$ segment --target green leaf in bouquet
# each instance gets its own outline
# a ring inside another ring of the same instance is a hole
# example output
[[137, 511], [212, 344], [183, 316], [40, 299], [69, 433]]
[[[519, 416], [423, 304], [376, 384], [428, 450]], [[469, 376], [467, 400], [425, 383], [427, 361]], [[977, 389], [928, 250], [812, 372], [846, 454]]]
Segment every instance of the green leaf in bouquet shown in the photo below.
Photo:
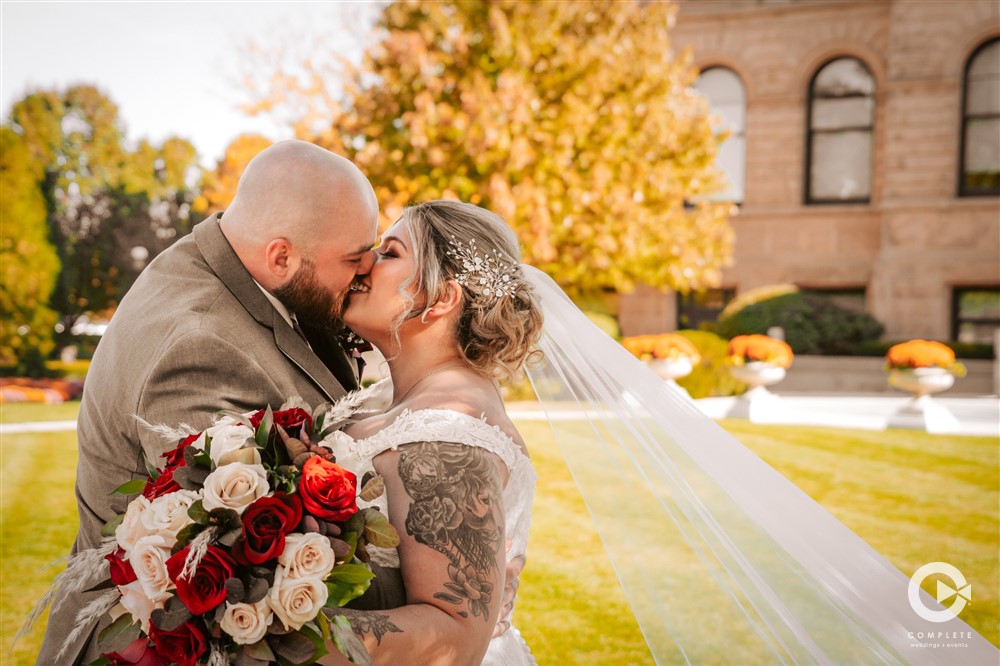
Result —
[[202, 467], [194, 466], [181, 466], [174, 470], [172, 478], [182, 489], [196, 491], [201, 489], [211, 470]]
[[372, 474], [370, 471], [365, 477], [362, 484], [362, 488], [359, 494], [359, 498], [367, 502], [371, 502], [381, 496], [385, 490], [385, 485], [383, 477], [377, 474]]
[[211, 522], [219, 527], [221, 533], [236, 529], [242, 529], [242, 522], [239, 514], [234, 509], [224, 508], [220, 508], [212, 509], [209, 513]]
[[171, 631], [177, 628], [193, 617], [192, 613], [177, 596], [171, 596], [167, 601], [163, 608], [153, 610], [150, 619], [152, 624], [161, 630], [166, 631]]
[[248, 604], [254, 604], [260, 601], [266, 597], [271, 587], [267, 580], [263, 578], [248, 575], [243, 581], [245, 589], [245, 593], [243, 601]]
[[255, 442], [263, 449], [267, 449], [267, 445], [270, 438], [270, 434], [273, 426], [273, 413], [269, 405], [265, 410], [264, 415], [255, 433]]
[[353, 631], [347, 618], [340, 616], [330, 617], [330, 628], [333, 645], [353, 663], [362, 666], [371, 666], [371, 659], [363, 643]]
[[87, 666], [108, 666], [113, 662], [109, 658], [105, 657], [101, 657], [90, 662]]
[[334, 608], [343, 606], [352, 600], [361, 596], [367, 591], [374, 576], [369, 567], [362, 564], [345, 564], [335, 566], [325, 581], [329, 593], [326, 607]]
[[[312, 643], [314, 647], [314, 652], [311, 661], [314, 661], [329, 653], [329, 649], [326, 646], [322, 631], [318, 626], [307, 623], [300, 628], [300, 633], [308, 638]], [[322, 612], [320, 612], [318, 617], [322, 616]]]
[[203, 531], [206, 527], [197, 523], [192, 523], [182, 528], [178, 531], [175, 544], [171, 550], [171, 554], [175, 554], [185, 548], [199, 533]]
[[276, 661], [277, 658], [266, 640], [262, 640], [256, 643], [243, 646], [242, 651], [249, 657], [269, 663]]
[[203, 508], [203, 501], [199, 499], [191, 504], [187, 512], [189, 517], [197, 524], [207, 526], [210, 522], [210, 515], [208, 511]]
[[159, 477], [161, 473], [152, 463], [147, 460], [145, 462], [145, 466], [151, 482], [155, 482]]
[[400, 538], [396, 530], [382, 512], [372, 506], [361, 511], [365, 519], [364, 534], [365, 540], [373, 546], [385, 548], [394, 548], [400, 544]]
[[235, 652], [235, 660], [232, 662], [233, 666], [269, 666], [277, 659], [267, 660], [257, 659], [247, 654], [245, 648], [241, 648]]
[[140, 479], [131, 480], [121, 485], [111, 492], [110, 494], [115, 494], [132, 495], [140, 493], [145, 487], [148, 479]]
[[183, 455], [185, 463], [185, 467], [211, 470], [212, 462], [210, 455], [211, 441], [212, 438], [206, 435], [204, 449], [200, 449], [189, 445], [183, 451]]
[[231, 577], [226, 580], [225, 587], [227, 593], [226, 602], [230, 604], [242, 603], [246, 596], [246, 589], [242, 581], [239, 578]]
[[112, 652], [123, 648], [140, 637], [141, 633], [141, 625], [132, 618], [130, 614], [126, 613], [117, 618], [114, 622], [99, 632], [98, 640], [103, 652]]
[[299, 631], [276, 636], [272, 635], [269, 641], [271, 647], [277, 657], [277, 662], [283, 666], [301, 666], [312, 662], [316, 654], [316, 648], [312, 640], [305, 633], [305, 627]]
[[242, 528], [230, 530], [224, 533], [216, 539], [219, 544], [228, 548], [231, 548], [236, 542], [242, 534]]
[[122, 522], [124, 518], [124, 514], [120, 514], [108, 521], [101, 529], [100, 534], [104, 537], [113, 537], [117, 528]]

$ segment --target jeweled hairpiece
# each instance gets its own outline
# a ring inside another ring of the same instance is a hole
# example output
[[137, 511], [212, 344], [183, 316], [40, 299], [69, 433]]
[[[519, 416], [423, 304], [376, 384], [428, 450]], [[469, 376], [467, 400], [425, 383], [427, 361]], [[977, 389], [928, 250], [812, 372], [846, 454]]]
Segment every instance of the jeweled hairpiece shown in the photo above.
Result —
[[462, 243], [453, 236], [446, 254], [458, 260], [463, 270], [455, 276], [456, 281], [467, 287], [475, 294], [490, 300], [511, 295], [515, 292], [517, 281], [517, 266], [504, 260], [497, 249], [480, 252], [473, 238], [466, 243]]

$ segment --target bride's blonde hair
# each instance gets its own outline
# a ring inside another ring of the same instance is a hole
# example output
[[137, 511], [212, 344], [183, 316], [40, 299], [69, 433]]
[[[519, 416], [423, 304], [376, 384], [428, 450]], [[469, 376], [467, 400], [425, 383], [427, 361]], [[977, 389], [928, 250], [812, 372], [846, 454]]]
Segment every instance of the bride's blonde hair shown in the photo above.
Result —
[[[483, 293], [473, 275], [468, 283], [462, 285], [463, 301], [456, 332], [459, 349], [467, 362], [485, 375], [504, 380], [516, 378], [525, 364], [542, 354], [534, 348], [542, 332], [542, 316], [533, 294], [520, 269], [520, 252], [516, 236], [502, 218], [492, 212], [471, 204], [447, 200], [436, 200], [405, 208], [402, 218], [407, 222], [412, 241], [416, 272], [400, 289], [411, 305], [396, 320], [394, 330], [408, 319], [420, 317], [445, 294], [446, 283], [468, 272], [455, 250], [460, 245], [467, 247], [473, 244], [477, 256], [494, 256], [509, 272], [509, 281], [504, 282], [505, 292], [501, 295]], [[423, 306], [417, 305], [417, 298], [406, 292], [422, 296]]]

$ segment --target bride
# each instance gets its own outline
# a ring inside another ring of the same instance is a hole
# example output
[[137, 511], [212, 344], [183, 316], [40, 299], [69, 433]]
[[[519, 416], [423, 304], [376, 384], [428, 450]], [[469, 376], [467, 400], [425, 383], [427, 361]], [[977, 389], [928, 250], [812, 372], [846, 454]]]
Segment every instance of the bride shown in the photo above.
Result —
[[[534, 664], [516, 627], [509, 626], [510, 610], [500, 619], [506, 568], [517, 570], [525, 555], [535, 476], [524, 441], [507, 415], [495, 380], [515, 375], [532, 355], [543, 325], [540, 310], [519, 265], [517, 240], [502, 219], [480, 208], [459, 202], [435, 201], [412, 207], [383, 236], [373, 269], [353, 286], [343, 319], [353, 331], [375, 345], [387, 357], [392, 379], [392, 400], [387, 410], [337, 433], [331, 443], [338, 463], [362, 477], [372, 471], [383, 477], [387, 492], [377, 500], [402, 538], [397, 552], [374, 549], [373, 559], [384, 566], [399, 567], [406, 593], [407, 606], [376, 612], [343, 611], [375, 663], [468, 664]], [[338, 652], [319, 663], [345, 663]], [[491, 640], [498, 623], [507, 630]]]
[[[998, 650], [909, 579], [829, 513], [697, 410], [689, 398], [666, 384], [591, 323], [544, 273], [519, 263], [516, 239], [501, 218], [471, 204], [436, 200], [410, 208], [382, 239], [374, 268], [353, 289], [343, 320], [387, 355], [393, 383], [391, 406], [383, 413], [357, 422], [331, 441], [338, 461], [363, 475], [374, 470], [386, 480], [385, 512], [401, 536], [399, 550], [372, 554], [377, 563], [400, 567], [408, 605], [385, 611], [342, 611], [376, 663], [531, 664], [531, 655], [500, 599], [505, 567], [516, 575], [524, 561], [535, 478], [525, 444], [506, 414], [494, 380], [514, 374], [531, 360], [535, 343], [545, 357], [540, 365], [527, 364], [529, 376], [655, 660], [659, 663], [997, 664]], [[319, 663], [347, 663], [337, 652]]]

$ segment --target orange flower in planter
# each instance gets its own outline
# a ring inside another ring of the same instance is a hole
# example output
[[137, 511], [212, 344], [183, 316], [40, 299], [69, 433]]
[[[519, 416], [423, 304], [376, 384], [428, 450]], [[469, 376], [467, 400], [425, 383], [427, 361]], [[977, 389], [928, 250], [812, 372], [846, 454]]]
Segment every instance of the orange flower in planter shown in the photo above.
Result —
[[743, 365], [749, 362], [761, 362], [770, 363], [786, 369], [791, 366], [794, 356], [791, 347], [783, 341], [764, 335], [755, 334], [735, 336], [729, 343], [729, 361], [735, 365]]
[[656, 359], [669, 359], [674, 360], [687, 357], [694, 365], [700, 361], [700, 355], [695, 345], [685, 337], [674, 333], [664, 333], [666, 334], [633, 336], [622, 339], [622, 345], [631, 353], [643, 361], [648, 361]]
[[885, 370], [907, 370], [919, 368], [931, 368], [936, 367], [945, 369], [957, 376], [961, 377], [965, 375], [966, 371], [964, 366], [956, 361], [954, 350], [939, 342], [920, 339], [916, 339], [895, 345], [889, 349], [886, 358]]

